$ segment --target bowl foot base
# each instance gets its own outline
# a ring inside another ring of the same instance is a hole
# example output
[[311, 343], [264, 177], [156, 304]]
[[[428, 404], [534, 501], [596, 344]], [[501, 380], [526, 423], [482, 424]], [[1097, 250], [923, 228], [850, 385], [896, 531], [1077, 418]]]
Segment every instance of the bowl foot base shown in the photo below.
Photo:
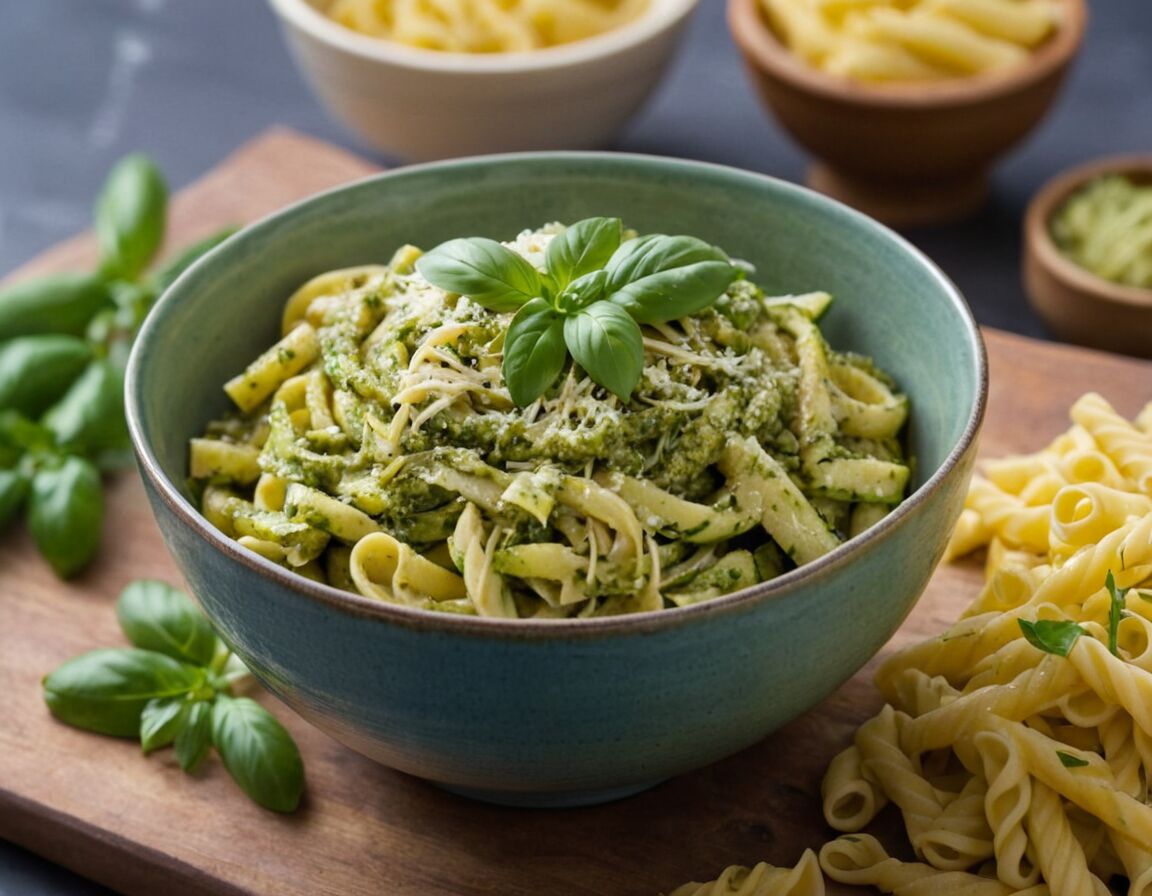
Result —
[[595, 805], [610, 802], [632, 796], [656, 786], [662, 780], [651, 780], [643, 783], [603, 789], [547, 792], [490, 790], [456, 786], [440, 782], [432, 782], [438, 787], [449, 792], [488, 803], [523, 808], [554, 808], [559, 809]]
[[890, 226], [907, 227], [938, 225], [955, 222], [973, 214], [982, 207], [988, 197], [989, 183], [987, 172], [981, 171], [957, 177], [927, 182], [912, 182], [866, 178], [817, 162], [809, 167], [806, 178], [807, 185], [848, 205]]

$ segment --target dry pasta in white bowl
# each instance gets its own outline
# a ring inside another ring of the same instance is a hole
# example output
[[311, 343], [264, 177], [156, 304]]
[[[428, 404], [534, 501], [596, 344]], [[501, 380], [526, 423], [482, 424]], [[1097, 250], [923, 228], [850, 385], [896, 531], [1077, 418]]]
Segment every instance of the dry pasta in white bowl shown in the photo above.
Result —
[[604, 33], [634, 20], [648, 8], [648, 0], [333, 0], [325, 9], [331, 18], [354, 31], [418, 48], [449, 52], [470, 53], [524, 52], [574, 42]]
[[206, 518], [246, 547], [300, 574], [391, 603], [492, 617], [582, 617], [684, 606], [753, 585], [821, 556], [883, 516], [904, 494], [910, 473], [899, 438], [908, 401], [868, 359], [831, 350], [815, 322], [832, 300], [826, 293], [768, 297], [721, 250], [693, 238], [628, 234], [616, 219], [598, 218], [525, 232], [512, 242], [456, 239], [426, 254], [404, 246], [389, 264], [328, 272], [303, 285], [285, 304], [282, 338], [224, 387], [240, 411], [191, 442], [191, 470]]

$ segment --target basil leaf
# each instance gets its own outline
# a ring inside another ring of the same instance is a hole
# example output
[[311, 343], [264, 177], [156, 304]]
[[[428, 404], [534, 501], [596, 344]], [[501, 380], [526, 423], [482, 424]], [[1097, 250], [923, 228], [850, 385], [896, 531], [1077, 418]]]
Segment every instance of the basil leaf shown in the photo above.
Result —
[[93, 274], [63, 273], [28, 280], [0, 289], [0, 341], [19, 336], [55, 333], [82, 337], [89, 322], [95, 314], [112, 302], [109, 292], [102, 279]]
[[62, 396], [73, 382], [82, 372], [92, 357], [92, 349], [87, 343], [77, 337], [66, 335], [39, 335], [14, 338], [0, 344], [0, 407], [15, 410], [32, 417], [37, 417]]
[[164, 236], [167, 199], [167, 189], [160, 171], [149, 158], [141, 154], [132, 154], [121, 159], [112, 169], [97, 201], [95, 213], [95, 228], [101, 252], [100, 270], [105, 279], [119, 278], [131, 280], [140, 275], [154, 255]]
[[54, 435], [58, 445], [67, 451], [83, 454], [91, 454], [126, 447], [129, 442], [124, 412], [124, 383], [122, 374], [108, 359], [99, 359], [91, 363], [71, 386], [58, 403], [48, 410], [41, 421]]
[[55, 449], [52, 434], [44, 427], [16, 411], [5, 409], [0, 411], [0, 448], [7, 464], [13, 463], [25, 452], [37, 455], [49, 454]]
[[1110, 597], [1109, 622], [1108, 629], [1109, 637], [1108, 644], [1110, 652], [1115, 656], [1119, 656], [1118, 649], [1118, 627], [1121, 620], [1130, 615], [1125, 609], [1125, 601], [1128, 589], [1117, 589], [1112, 571], [1109, 570], [1106, 577], [1106, 587]]
[[428, 282], [448, 292], [461, 294], [493, 311], [512, 311], [541, 294], [542, 283], [539, 273], [521, 256], [494, 240], [483, 238], [464, 238], [447, 241], [417, 259], [416, 269]]
[[607, 301], [599, 301], [564, 319], [564, 341], [576, 362], [582, 367], [592, 380], [610, 391], [623, 401], [627, 402], [641, 378], [644, 362], [642, 335], [639, 326], [622, 308]]
[[44, 697], [50, 711], [63, 722], [83, 729], [116, 736], [135, 737], [139, 735], [143, 710], [152, 699], [176, 697], [188, 693], [204, 681], [204, 671], [157, 653], [133, 648], [111, 648], [91, 651], [66, 662], [43, 679]]
[[137, 580], [126, 586], [117, 601], [116, 610], [119, 623], [127, 638], [137, 647], [158, 652], [182, 661], [203, 665], [211, 663], [219, 647], [219, 641], [212, 627], [189, 596], [163, 582], [148, 580]]
[[1079, 637], [1086, 634], [1086, 630], [1075, 622], [1063, 620], [1040, 620], [1035, 622], [1019, 619], [1018, 623], [1027, 641], [1044, 652], [1066, 657]]
[[41, 469], [32, 479], [26, 519], [27, 526], [40, 552], [61, 578], [68, 578], [77, 573], [95, 556], [100, 544], [103, 512], [103, 499], [99, 472], [90, 461], [71, 455], [63, 459], [58, 466]]
[[167, 289], [189, 267], [236, 232], [238, 227], [229, 227], [212, 234], [188, 246], [173, 258], [167, 261], [155, 275], [151, 282], [156, 293], [160, 293]]
[[1057, 750], [1056, 753], [1063, 766], [1067, 768], [1072, 768], [1088, 766], [1090, 763], [1086, 760], [1063, 751]]
[[543, 298], [534, 298], [521, 307], [512, 320], [505, 337], [502, 369], [505, 382], [514, 403], [520, 407], [525, 407], [545, 392], [557, 380], [566, 360], [563, 317]]
[[278, 812], [291, 812], [297, 807], [303, 791], [303, 767], [297, 747], [289, 734], [275, 718], [256, 702], [248, 698], [235, 698], [218, 695], [212, 708], [212, 740], [225, 766], [244, 792], [261, 806]]
[[0, 469], [0, 527], [2, 527], [15, 517], [28, 491], [28, 479], [21, 471], [14, 469]]
[[175, 753], [177, 760], [184, 771], [190, 773], [194, 771], [206, 756], [212, 743], [212, 703], [208, 701], [196, 701], [188, 707], [184, 723], [177, 732], [175, 738]]
[[602, 298], [607, 281], [607, 273], [601, 269], [581, 276], [570, 283], [558, 297], [558, 305], [567, 311], [574, 311], [592, 304]]
[[738, 276], [738, 270], [721, 250], [693, 237], [651, 235], [626, 242], [616, 251], [606, 266], [608, 299], [626, 310], [638, 323], [659, 323], [697, 312], [715, 301]]
[[548, 244], [545, 257], [547, 271], [555, 282], [558, 289], [562, 290], [570, 283], [583, 275], [602, 269], [620, 245], [622, 233], [622, 223], [618, 218], [595, 217], [576, 222], [557, 235]]
[[140, 718], [140, 737], [142, 749], [145, 754], [173, 743], [185, 720], [186, 710], [190, 705], [184, 696], [168, 698], [154, 698], [145, 705]]

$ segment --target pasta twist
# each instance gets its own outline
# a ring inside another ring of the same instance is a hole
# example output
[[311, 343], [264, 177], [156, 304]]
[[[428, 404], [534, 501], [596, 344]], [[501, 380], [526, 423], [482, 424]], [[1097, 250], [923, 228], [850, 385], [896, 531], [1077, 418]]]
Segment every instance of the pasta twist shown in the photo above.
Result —
[[890, 857], [877, 839], [867, 834], [850, 834], [825, 844], [819, 852], [820, 865], [827, 876], [838, 882], [860, 886], [873, 886], [893, 896], [1014, 896], [1049, 896], [1048, 886], [1039, 886], [1018, 890], [993, 879], [984, 878], [966, 872], [942, 871], [924, 863], [906, 862]]
[[1146, 495], [1152, 495], [1152, 441], [1148, 434], [1119, 415], [1103, 397], [1096, 393], [1089, 393], [1078, 400], [1071, 409], [1071, 418], [1089, 432], [1102, 449], [1114, 462], [1123, 475], [1134, 482], [1138, 491]]
[[716, 880], [706, 883], [693, 882], [682, 885], [672, 892], [669, 896], [825, 896], [824, 881], [816, 855], [812, 850], [805, 850], [795, 868], [783, 868], [761, 863], [751, 868], [736, 866], [727, 867]]

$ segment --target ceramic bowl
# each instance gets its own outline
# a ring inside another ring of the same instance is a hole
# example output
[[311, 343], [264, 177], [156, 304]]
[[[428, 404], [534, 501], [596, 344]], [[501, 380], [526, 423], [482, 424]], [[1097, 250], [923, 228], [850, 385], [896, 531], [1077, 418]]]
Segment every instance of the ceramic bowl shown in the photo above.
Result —
[[696, 0], [652, 0], [649, 9], [632, 23], [588, 39], [531, 52], [492, 54], [449, 53], [413, 48], [354, 32], [321, 14], [322, 0], [268, 0], [278, 16], [290, 50], [309, 86], [331, 114], [376, 150], [411, 162], [508, 151], [597, 148], [606, 145], [655, 89], [674, 53]]
[[965, 217], [979, 208], [987, 197], [989, 170], [994, 161], [1028, 135], [1045, 116], [1082, 41], [1086, 22], [1085, 0], [1063, 0], [1062, 26], [1019, 67], [1002, 74], [925, 83], [868, 84], [833, 76], [808, 65], [786, 48], [761, 14], [760, 0], [728, 0], [728, 22], [752, 80], [767, 108], [790, 135], [819, 160], [809, 171], [808, 183], [890, 224], [901, 226], [939, 224]]
[[[245, 229], [189, 270], [156, 304], [136, 343], [127, 378], [129, 423], [146, 487], [166, 543], [208, 615], [260, 680], [307, 719], [345, 744], [389, 766], [483, 799], [527, 805], [570, 805], [616, 798], [745, 748], [814, 705], [860, 668], [891, 636], [923, 591], [962, 506], [985, 402], [986, 374], [983, 344], [962, 296], [942, 273], [907, 242], [863, 215], [805, 188], [747, 172], [690, 162], [620, 154], [543, 153], [488, 157], [408, 167], [319, 195]], [[529, 226], [613, 214], [641, 232], [693, 233], [756, 265], [764, 288], [775, 293], [827, 289], [838, 299], [821, 324], [832, 345], [870, 354], [905, 388], [913, 403], [907, 446], [917, 460], [913, 494], [880, 524], [820, 559], [769, 583], [686, 608], [591, 620], [498, 620], [441, 614], [378, 602], [306, 580], [238, 546], [202, 519], [186, 491], [188, 440], [228, 409], [221, 384], [277, 338], [282, 302], [298, 284], [320, 271], [385, 259], [405, 241], [427, 248], [462, 234], [507, 239]]]
[[1064, 341], [1152, 359], [1152, 290], [1119, 284], [1104, 279], [1081, 267], [1061, 253], [1052, 239], [1050, 224], [1063, 203], [1074, 193], [1096, 178], [1106, 174], [1123, 174], [1138, 183], [1152, 183], [1152, 155], [1115, 156], [1090, 162], [1063, 173], [1045, 184], [1029, 204], [1025, 217], [1023, 266], [1025, 289], [1032, 305], [1054, 334]]

